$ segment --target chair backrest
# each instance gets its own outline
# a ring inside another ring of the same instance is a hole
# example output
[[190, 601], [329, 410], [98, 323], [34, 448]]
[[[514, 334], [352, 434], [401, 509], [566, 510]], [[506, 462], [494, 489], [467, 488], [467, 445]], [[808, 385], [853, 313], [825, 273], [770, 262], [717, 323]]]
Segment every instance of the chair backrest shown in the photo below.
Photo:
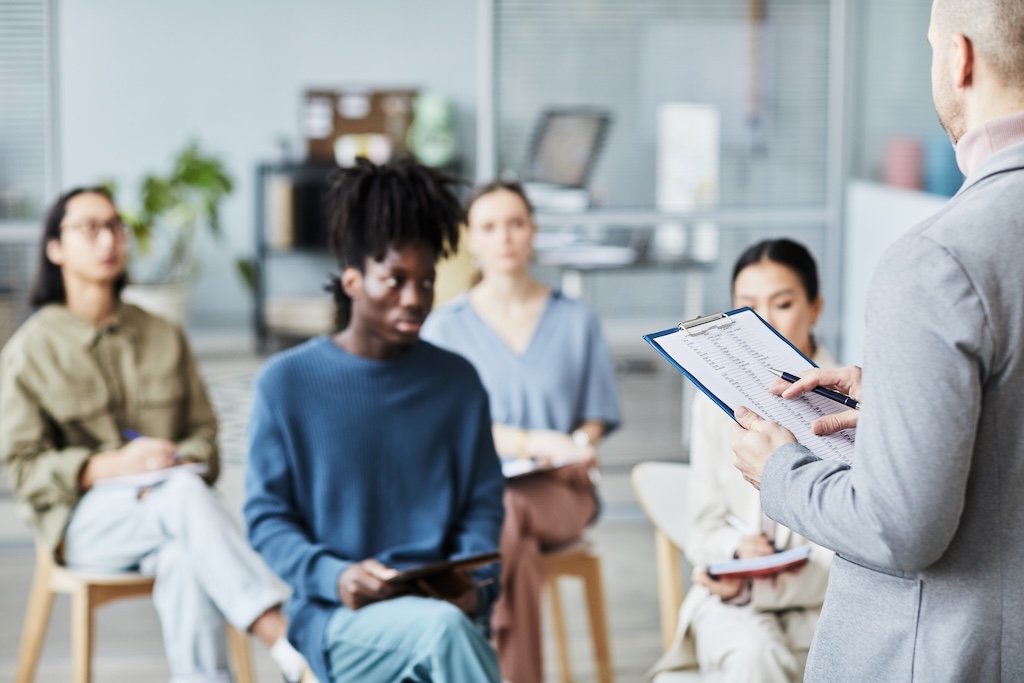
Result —
[[677, 548], [682, 549], [689, 537], [690, 525], [686, 507], [688, 491], [690, 468], [689, 464], [651, 461], [638, 464], [632, 470], [632, 481], [634, 494], [645, 513], [655, 527], [669, 539]]
[[643, 462], [633, 468], [631, 477], [635, 496], [648, 517], [655, 527], [655, 549], [658, 581], [659, 607], [663, 645], [667, 650], [672, 642], [677, 628], [679, 611], [684, 597], [684, 579], [682, 575], [679, 551], [686, 543], [689, 533], [689, 521], [686, 507], [689, 473], [689, 465], [679, 463]]

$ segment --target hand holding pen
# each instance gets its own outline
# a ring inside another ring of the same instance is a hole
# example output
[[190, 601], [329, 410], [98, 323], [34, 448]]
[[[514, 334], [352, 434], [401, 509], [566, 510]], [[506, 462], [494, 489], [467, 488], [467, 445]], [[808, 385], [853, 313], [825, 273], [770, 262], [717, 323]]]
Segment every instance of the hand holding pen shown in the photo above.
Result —
[[848, 410], [819, 418], [812, 423], [811, 428], [816, 435], [827, 435], [846, 429], [856, 427], [859, 416], [860, 399], [862, 395], [861, 377], [862, 372], [859, 366], [849, 366], [843, 368], [831, 369], [815, 368], [807, 371], [793, 381], [794, 375], [770, 369], [773, 373], [781, 377], [768, 387], [772, 393], [787, 399], [794, 398], [808, 391], [813, 391], [851, 407]]
[[130, 430], [125, 430], [121, 435], [127, 442], [117, 449], [100, 452], [88, 458], [79, 475], [79, 485], [83, 491], [89, 490], [101, 480], [159, 470], [179, 464], [177, 444], [167, 440], [144, 437]]
[[135, 462], [134, 471], [148, 471], [162, 469], [180, 464], [180, 454], [177, 449], [177, 445], [167, 440], [145, 437], [134, 430], [126, 429], [122, 431], [122, 436], [129, 442], [119, 450], [127, 460]]
[[736, 553], [737, 559], [748, 559], [771, 555], [779, 551], [764, 532], [756, 530], [732, 513], [726, 515], [726, 522], [744, 536]]

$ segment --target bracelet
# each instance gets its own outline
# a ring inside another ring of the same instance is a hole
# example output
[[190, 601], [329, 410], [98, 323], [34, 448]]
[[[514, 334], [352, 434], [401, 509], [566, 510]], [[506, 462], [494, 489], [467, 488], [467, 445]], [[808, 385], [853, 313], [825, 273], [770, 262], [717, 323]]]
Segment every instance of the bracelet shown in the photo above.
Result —
[[524, 429], [520, 429], [518, 433], [518, 438], [516, 454], [517, 458], [524, 459], [531, 458], [527, 450], [528, 430]]

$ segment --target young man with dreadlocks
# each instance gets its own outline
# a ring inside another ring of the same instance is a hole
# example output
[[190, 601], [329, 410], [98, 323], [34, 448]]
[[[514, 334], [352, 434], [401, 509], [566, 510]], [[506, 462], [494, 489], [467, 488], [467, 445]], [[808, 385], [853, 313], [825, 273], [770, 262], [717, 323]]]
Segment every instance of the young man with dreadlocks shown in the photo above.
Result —
[[503, 516], [502, 497], [504, 482], [492, 440], [487, 395], [470, 362], [419, 339], [420, 328], [432, 306], [436, 259], [456, 248], [461, 214], [452, 179], [407, 159], [378, 167], [362, 159], [355, 167], [338, 171], [330, 190], [330, 240], [342, 273], [332, 281], [339, 333], [314, 339], [271, 358], [255, 383], [244, 510], [251, 543], [292, 589], [289, 637], [306, 657], [321, 682], [500, 681], [496, 657], [482, 629], [497, 593], [497, 565], [474, 571], [476, 586], [453, 598], [401, 594], [386, 581], [397, 566], [497, 550]]

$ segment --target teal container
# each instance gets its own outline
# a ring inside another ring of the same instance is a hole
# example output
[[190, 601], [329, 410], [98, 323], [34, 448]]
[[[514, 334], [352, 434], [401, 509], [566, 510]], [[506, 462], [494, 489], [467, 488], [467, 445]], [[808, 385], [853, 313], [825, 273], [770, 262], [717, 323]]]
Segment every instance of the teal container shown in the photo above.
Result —
[[950, 197], [958, 191], [963, 182], [964, 178], [958, 167], [954, 148], [948, 136], [940, 133], [926, 138], [925, 143], [923, 164], [924, 190], [933, 194]]

